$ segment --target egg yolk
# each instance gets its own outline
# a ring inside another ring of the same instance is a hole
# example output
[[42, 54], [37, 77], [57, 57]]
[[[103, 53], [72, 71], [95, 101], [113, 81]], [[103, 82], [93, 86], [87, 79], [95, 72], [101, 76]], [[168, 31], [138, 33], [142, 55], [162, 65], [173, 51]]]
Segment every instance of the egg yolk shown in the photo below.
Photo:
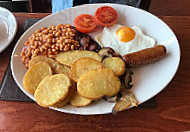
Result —
[[116, 32], [116, 35], [117, 39], [123, 42], [128, 42], [134, 39], [135, 38], [135, 34], [136, 34], [134, 30], [132, 28], [128, 27], [123, 27], [119, 28]]

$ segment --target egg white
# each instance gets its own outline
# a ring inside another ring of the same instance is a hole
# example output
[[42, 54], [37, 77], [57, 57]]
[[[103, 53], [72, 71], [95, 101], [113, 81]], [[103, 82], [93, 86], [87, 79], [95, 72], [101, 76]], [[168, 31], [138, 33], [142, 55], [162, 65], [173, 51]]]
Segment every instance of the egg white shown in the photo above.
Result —
[[116, 32], [119, 28], [124, 26], [125, 25], [114, 24], [113, 25], [108, 27], [104, 27], [103, 31], [98, 35], [95, 38], [96, 41], [103, 47], [110, 47], [115, 50], [116, 53], [118, 53], [123, 56], [124, 55], [130, 53], [136, 52], [147, 48], [154, 47], [156, 44], [154, 39], [146, 35], [142, 32], [141, 28], [137, 26], [131, 27], [134, 31], [135, 31], [136, 35], [134, 39], [128, 42], [123, 42], [117, 39], [116, 34]]

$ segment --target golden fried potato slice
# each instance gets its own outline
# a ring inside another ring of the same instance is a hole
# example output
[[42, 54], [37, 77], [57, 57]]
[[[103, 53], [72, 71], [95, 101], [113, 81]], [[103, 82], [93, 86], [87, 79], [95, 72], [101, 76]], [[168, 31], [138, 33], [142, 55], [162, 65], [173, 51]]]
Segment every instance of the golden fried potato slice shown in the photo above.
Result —
[[75, 91], [75, 92], [72, 97], [70, 103], [72, 106], [77, 107], [83, 107], [89, 105], [92, 101], [92, 100], [85, 98], [81, 96]]
[[104, 66], [98, 61], [94, 59], [90, 58], [81, 58], [76, 61], [74, 63], [71, 67], [70, 73], [70, 77], [77, 82], [80, 76], [86, 72], [91, 70], [104, 68]]
[[125, 66], [125, 62], [119, 57], [108, 57], [104, 59], [102, 63], [106, 68], [108, 68], [112, 69], [117, 76], [122, 76], [120, 75], [124, 74], [126, 65]]
[[60, 108], [64, 106], [70, 102], [72, 97], [73, 97], [74, 92], [75, 94], [76, 89], [76, 85], [74, 81], [72, 79], [71, 82], [72, 86], [69, 88], [69, 92], [67, 96], [63, 101], [57, 103], [52, 107]]
[[101, 62], [102, 58], [98, 53], [91, 51], [84, 51], [74, 50], [76, 51], [71, 51], [60, 53], [57, 55], [56, 54], [56, 58], [55, 58], [58, 62], [67, 66], [71, 67], [71, 66], [74, 62], [80, 58], [89, 57], [94, 59], [100, 62]]
[[138, 104], [138, 102], [134, 94], [132, 94], [134, 93], [126, 89], [121, 89], [121, 92], [122, 96], [116, 103], [112, 111], [114, 113], [119, 112], [125, 110], [130, 107], [133, 106], [137, 106]]
[[35, 64], [39, 63], [40, 62], [45, 62], [51, 66], [53, 73], [54, 74], [64, 74], [69, 75], [70, 69], [70, 68], [64, 65], [63, 65], [56, 61], [51, 58], [44, 56], [40, 55], [42, 56], [37, 56], [33, 58], [29, 61], [29, 68]]
[[52, 71], [50, 66], [46, 63], [44, 62], [40, 62], [42, 63], [39, 63], [35, 65], [34, 65], [29, 69], [28, 69], [23, 78], [23, 85], [24, 87], [29, 93], [34, 94], [35, 91], [39, 84], [46, 76], [51, 75], [52, 75]]
[[34, 94], [34, 97], [36, 101], [40, 106], [45, 107], [53, 106], [57, 103], [62, 102], [67, 96], [69, 92], [69, 88], [71, 87], [71, 83], [70, 79], [67, 75], [63, 74], [57, 74], [49, 76], [48, 76], [43, 79], [38, 86]]
[[119, 79], [114, 73], [111, 69], [98, 69], [96, 70], [92, 70], [87, 72], [82, 75], [81, 76], [78, 81], [77, 86], [77, 90], [78, 94], [79, 94], [84, 97], [89, 99], [96, 100], [101, 98], [104, 96], [112, 96], [118, 93], [120, 89], [121, 85], [121, 83]]

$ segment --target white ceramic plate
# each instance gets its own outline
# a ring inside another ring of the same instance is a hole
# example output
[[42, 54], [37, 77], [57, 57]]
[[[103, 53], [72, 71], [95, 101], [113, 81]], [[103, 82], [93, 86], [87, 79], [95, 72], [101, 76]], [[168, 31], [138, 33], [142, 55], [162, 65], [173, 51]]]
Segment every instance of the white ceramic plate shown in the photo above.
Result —
[[0, 53], [5, 49], [6, 49], [13, 39], [16, 33], [17, 29], [17, 23], [15, 18], [13, 14], [8, 10], [4, 8], [0, 7]]
[[[24, 75], [26, 71], [26, 69], [22, 63], [21, 59], [19, 56], [25, 41], [27, 40], [32, 33], [43, 26], [57, 25], [61, 23], [69, 24], [73, 25], [73, 21], [75, 17], [81, 14], [87, 13], [93, 15], [97, 8], [103, 5], [109, 5], [116, 9], [119, 15], [117, 23], [122, 24], [129, 26], [133, 26], [137, 25], [141, 27], [144, 32], [148, 35], [156, 39], [157, 43], [165, 45], [167, 49], [167, 56], [163, 59], [158, 62], [147, 65], [139, 68], [133, 69], [134, 73], [133, 78], [133, 86], [132, 90], [138, 99], [139, 103], [143, 103], [157, 94], [166, 87], [167, 84], [171, 81], [177, 70], [179, 64], [180, 58], [180, 52], [179, 45], [177, 39], [175, 35], [169, 27], [161, 20], [155, 16], [149, 13], [139, 9], [128, 6], [123, 5], [107, 4], [90, 4], [67, 9], [62, 11], [48, 16], [37, 23], [25, 32], [21, 37], [17, 43], [13, 52], [11, 60], [11, 67], [14, 79], [23, 92], [27, 95], [34, 100], [34, 97], [30, 94], [23, 88], [22, 81]], [[70, 113], [87, 115], [96, 114], [101, 114], [110, 113], [115, 103], [110, 103], [100, 100], [86, 107], [78, 108], [73, 107], [69, 105], [62, 108], [51, 108], [63, 112]], [[93, 37], [100, 32], [103, 28], [98, 28], [93, 32], [89, 34]]]

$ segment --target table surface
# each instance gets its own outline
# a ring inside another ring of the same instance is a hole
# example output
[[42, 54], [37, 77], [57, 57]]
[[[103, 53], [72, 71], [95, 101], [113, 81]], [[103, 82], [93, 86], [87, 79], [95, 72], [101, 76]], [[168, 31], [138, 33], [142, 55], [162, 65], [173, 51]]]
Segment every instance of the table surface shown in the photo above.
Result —
[[[98, 131], [102, 130], [107, 131], [124, 131], [128, 130], [133, 131], [177, 131], [190, 130], [190, 53], [189, 55], [190, 47], [190, 39], [189, 35], [190, 31], [190, 16], [162, 16], [161, 19], [167, 23], [174, 32], [178, 38], [181, 50], [181, 59], [179, 68], [174, 78], [164, 90], [156, 96], [157, 104], [157, 108], [135, 108], [131, 109], [121, 112], [116, 115], [109, 114], [105, 115], [96, 115], [86, 116], [69, 114], [63, 113], [45, 108], [41, 107], [35, 103], [24, 102], [8, 101], [0, 101], [0, 131], [51, 131], [56, 131], [60, 130], [67, 131], [81, 131], [85, 132], [95, 130], [93, 131]], [[10, 46], [4, 52], [0, 53], [0, 80], [1, 82], [4, 73], [9, 62], [12, 50], [16, 41], [20, 37], [25, 19], [28, 18], [42, 18], [50, 14], [36, 14], [14, 13], [18, 23], [18, 31], [16, 36], [14, 40]]]

